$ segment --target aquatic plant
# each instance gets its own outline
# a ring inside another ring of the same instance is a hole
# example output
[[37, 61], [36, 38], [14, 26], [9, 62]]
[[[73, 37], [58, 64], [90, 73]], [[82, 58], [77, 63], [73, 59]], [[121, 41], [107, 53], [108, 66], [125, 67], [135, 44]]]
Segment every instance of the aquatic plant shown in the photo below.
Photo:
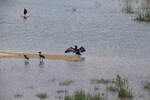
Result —
[[107, 89], [108, 90], [112, 92], [118, 92], [119, 91], [117, 87], [113, 86], [108, 86]]
[[23, 96], [22, 94], [15, 94], [14, 97], [19, 98]]
[[144, 89], [148, 90], [149, 92], [150, 90], [150, 82], [145, 82], [144, 85]]
[[117, 92], [118, 93], [118, 97], [121, 98], [132, 98], [133, 96], [132, 92], [129, 90], [128, 81], [128, 79], [124, 78], [119, 75], [117, 75], [113, 80], [111, 85], [107, 87], [107, 91], [108, 90], [112, 92]]
[[66, 96], [65, 95], [64, 100], [73, 100], [72, 97], [73, 96]]
[[121, 88], [118, 92], [118, 97], [121, 98], [132, 98], [133, 96], [132, 92], [125, 89], [126, 88]]
[[131, 6], [128, 5], [125, 9], [125, 12], [130, 14], [134, 13], [134, 12]]
[[39, 100], [43, 100], [47, 98], [48, 97], [46, 93], [39, 93], [35, 95], [39, 98], [41, 99]]
[[150, 22], [150, 11], [146, 11], [145, 13], [139, 13], [137, 17], [136, 16], [135, 20], [140, 21], [146, 22]]
[[116, 86], [117, 87], [120, 89], [121, 88], [128, 88], [128, 79], [124, 78], [119, 75], [118, 74], [114, 80], [113, 78], [113, 82]]
[[81, 91], [74, 92], [76, 93], [72, 96], [66, 96], [65, 95], [64, 100], [107, 100], [99, 93], [98, 93], [91, 95], [93, 94], [88, 94], [81, 90]]

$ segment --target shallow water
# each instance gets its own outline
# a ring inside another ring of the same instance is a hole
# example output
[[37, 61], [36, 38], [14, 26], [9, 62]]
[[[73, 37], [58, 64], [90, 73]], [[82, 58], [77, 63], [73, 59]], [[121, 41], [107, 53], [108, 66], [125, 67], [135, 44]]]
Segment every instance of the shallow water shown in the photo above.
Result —
[[[64, 89], [68, 90], [71, 92], [82, 88], [89, 92], [91, 92], [94, 86], [90, 84], [90, 80], [97, 78], [99, 79], [104, 78], [114, 78], [118, 74], [128, 78], [132, 89], [136, 97], [135, 100], [141, 99], [139, 95], [145, 95], [145, 100], [149, 100], [149, 97], [142, 88], [142, 81], [150, 80], [150, 65], [149, 61], [150, 57], [150, 24], [146, 23], [140, 23], [133, 21], [134, 15], [129, 15], [122, 12], [122, 2], [118, 0], [114, 1], [110, 0], [98, 0], [100, 1], [92, 0], [48, 0], [30, 0], [0, 0], [0, 51], [15, 52], [21, 52], [34, 53], [40, 51], [50, 54], [64, 54], [65, 49], [76, 44], [80, 46], [83, 45], [87, 51], [84, 55], [87, 59], [83, 62], [77, 62], [55, 61], [46, 60], [44, 65], [39, 65], [39, 59], [32, 59], [29, 65], [24, 65], [24, 59], [8, 59], [0, 58], [0, 100], [16, 100], [14, 94], [20, 93], [24, 96], [18, 100], [32, 100], [37, 98], [36, 93], [46, 92], [48, 95], [50, 100], [54, 99], [57, 94], [56, 91]], [[20, 17], [24, 7], [27, 8], [30, 17], [25, 20]], [[59, 83], [66, 80], [75, 80], [70, 86], [59, 86]], [[72, 11], [76, 8], [75, 12]]]

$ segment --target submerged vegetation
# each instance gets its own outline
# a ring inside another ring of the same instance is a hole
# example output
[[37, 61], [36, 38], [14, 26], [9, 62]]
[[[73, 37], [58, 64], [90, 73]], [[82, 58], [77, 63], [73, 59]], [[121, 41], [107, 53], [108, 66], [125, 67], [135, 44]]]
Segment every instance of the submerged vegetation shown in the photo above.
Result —
[[14, 97], [19, 98], [20, 98], [24, 95], [20, 94], [15, 94]]
[[121, 98], [132, 98], [133, 96], [132, 92], [124, 88], [120, 88], [118, 92], [118, 97]]
[[81, 91], [76, 92], [73, 96], [66, 96], [65, 95], [64, 100], [106, 100], [104, 96], [103, 97], [100, 93], [92, 94], [88, 94], [81, 90]]
[[41, 99], [39, 100], [44, 100], [48, 97], [46, 93], [39, 93], [35, 95], [39, 98]]
[[[118, 94], [118, 98], [122, 100], [123, 99], [132, 99], [134, 97], [132, 92], [130, 88], [129, 90], [128, 79], [124, 78], [119, 75], [118, 75], [113, 79], [109, 80], [103, 79], [100, 80], [96, 79], [91, 80], [92, 84], [93, 82], [104, 84], [102, 85], [106, 85], [106, 92], [107, 90], [113, 92], [114, 92]], [[89, 94], [82, 90], [80, 91], [75, 92], [74, 95], [66, 95], [64, 98], [64, 100], [105, 100], [107, 99], [107, 95], [109, 94], [103, 94], [105, 93], [101, 94], [99, 92], [99, 87], [95, 87], [94, 90], [96, 91], [92, 94]]]

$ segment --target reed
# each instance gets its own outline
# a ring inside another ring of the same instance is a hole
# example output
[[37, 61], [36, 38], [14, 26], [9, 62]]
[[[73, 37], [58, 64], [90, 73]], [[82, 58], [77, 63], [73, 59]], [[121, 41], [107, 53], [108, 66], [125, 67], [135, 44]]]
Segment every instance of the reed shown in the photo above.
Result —
[[145, 12], [139, 13], [135, 19], [136, 21], [149, 22], [150, 22], [150, 11], [147, 11], [144, 13]]

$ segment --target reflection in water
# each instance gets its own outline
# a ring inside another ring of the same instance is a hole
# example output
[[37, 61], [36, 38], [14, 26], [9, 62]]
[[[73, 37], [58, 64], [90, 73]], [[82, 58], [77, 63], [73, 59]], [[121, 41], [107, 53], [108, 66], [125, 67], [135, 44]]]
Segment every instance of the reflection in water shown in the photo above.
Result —
[[27, 66], [29, 63], [29, 61], [24, 61], [25, 66]]
[[39, 67], [41, 67], [42, 69], [44, 62], [45, 61], [40, 61], [39, 63]]

